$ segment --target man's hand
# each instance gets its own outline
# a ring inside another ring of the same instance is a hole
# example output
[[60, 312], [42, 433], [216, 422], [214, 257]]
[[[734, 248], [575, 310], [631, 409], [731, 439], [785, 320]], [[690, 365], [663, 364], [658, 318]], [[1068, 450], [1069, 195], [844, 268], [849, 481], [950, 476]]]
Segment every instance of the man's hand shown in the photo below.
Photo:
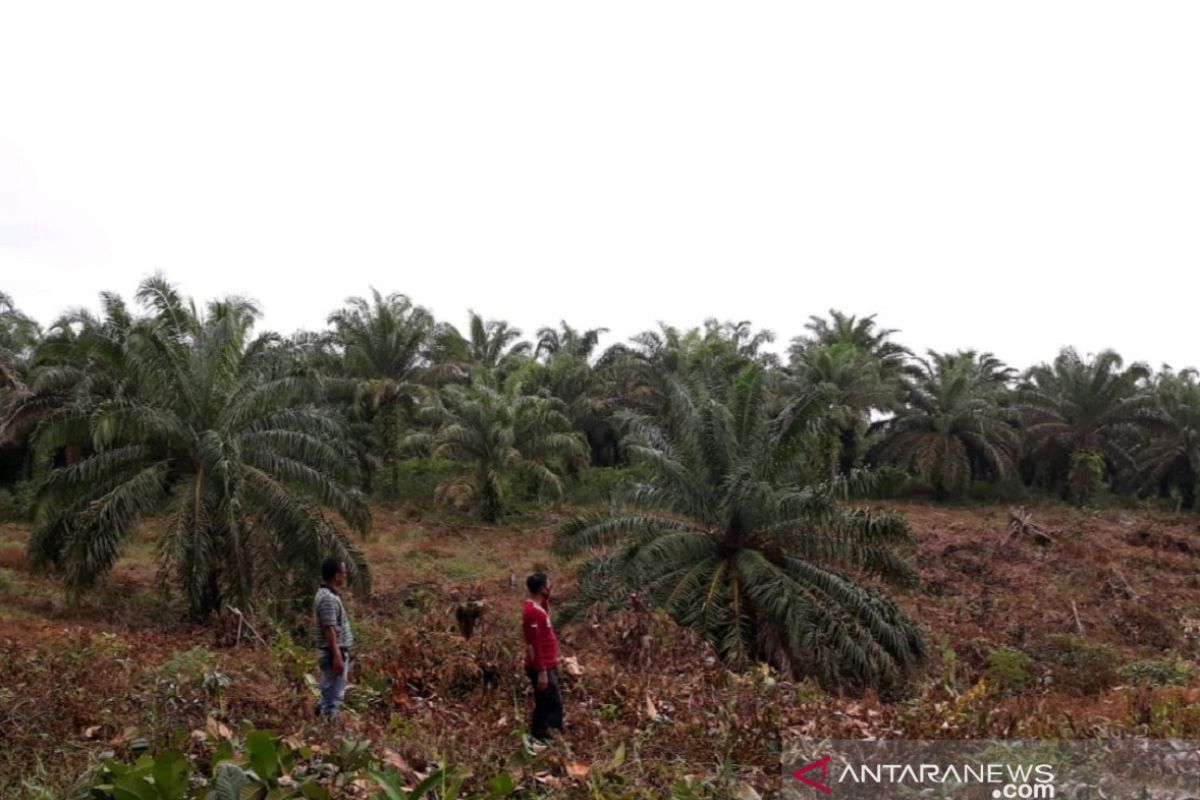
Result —
[[537, 680], [537, 688], [542, 691], [544, 691], [548, 688], [549, 684], [548, 672], [544, 670], [539, 672]]
[[332, 661], [332, 668], [334, 676], [339, 676], [343, 674], [345, 666], [343, 658], [339, 649], [334, 651], [334, 655]]

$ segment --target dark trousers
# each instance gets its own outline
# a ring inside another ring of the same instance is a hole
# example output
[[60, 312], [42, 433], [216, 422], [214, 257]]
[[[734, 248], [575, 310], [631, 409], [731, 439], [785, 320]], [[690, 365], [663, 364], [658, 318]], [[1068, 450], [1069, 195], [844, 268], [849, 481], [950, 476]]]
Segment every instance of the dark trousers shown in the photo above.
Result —
[[548, 684], [545, 690], [538, 689], [538, 671], [528, 666], [526, 672], [531, 681], [534, 691], [535, 704], [532, 717], [530, 734], [534, 739], [547, 740], [549, 729], [563, 730], [563, 712], [556, 669], [547, 670]]

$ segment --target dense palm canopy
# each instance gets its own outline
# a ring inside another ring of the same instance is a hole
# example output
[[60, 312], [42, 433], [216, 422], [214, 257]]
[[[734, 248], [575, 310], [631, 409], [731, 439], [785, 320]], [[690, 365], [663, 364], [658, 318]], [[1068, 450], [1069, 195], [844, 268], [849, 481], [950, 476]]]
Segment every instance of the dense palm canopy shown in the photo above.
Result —
[[853, 576], [852, 571], [902, 584], [913, 574], [891, 548], [908, 540], [908, 527], [901, 517], [850, 510], [841, 503], [851, 488], [861, 488], [870, 481], [861, 471], [830, 481], [805, 481], [805, 447], [814, 407], [811, 397], [795, 396], [776, 411], [768, 401], [765, 370], [750, 363], [731, 381], [675, 381], [668, 423], [631, 412], [621, 416], [631, 454], [654, 475], [648, 482], [627, 485], [608, 512], [574, 519], [563, 527], [558, 546], [565, 555], [602, 550], [580, 569], [581, 594], [567, 611], [568, 616], [597, 601], [614, 606], [636, 591], [706, 637], [729, 663], [739, 666], [765, 659], [798, 674], [813, 674], [830, 683], [844, 679], [871, 685], [887, 684], [924, 653], [916, 627], [890, 602]]
[[939, 497], [960, 491], [973, 481], [990, 477], [1005, 480], [1014, 475], [1021, 445], [1021, 437], [1015, 412], [1004, 404], [1004, 391], [1012, 373], [989, 354], [978, 355], [970, 351], [945, 354], [930, 351], [928, 360], [922, 360], [920, 376], [909, 380], [903, 406], [894, 416], [879, 424], [885, 435], [875, 454], [881, 460], [909, 468], [913, 473], [932, 484]]
[[1148, 387], [1149, 369], [1140, 363], [1125, 367], [1120, 356], [1111, 350], [1102, 352], [1089, 359], [1081, 358], [1075, 350], [1066, 347], [1052, 363], [1039, 365], [1029, 370], [1020, 389], [1020, 406], [1023, 413], [1029, 454], [1051, 473], [1042, 477], [1053, 483], [1066, 479], [1071, 455], [1084, 452], [1100, 454], [1113, 470], [1129, 470], [1135, 463], [1129, 444], [1141, 435], [1150, 401]]
[[896, 330], [879, 328], [873, 315], [860, 318], [831, 309], [827, 319], [813, 315], [805, 326], [808, 334], [794, 338], [789, 352], [794, 363], [802, 358], [805, 351], [814, 348], [841, 346], [853, 349], [870, 361], [874, 362], [882, 379], [889, 380], [903, 373], [910, 357], [910, 351], [892, 340]]
[[1179, 492], [1181, 506], [1194, 509], [1200, 476], [1200, 383], [1194, 370], [1185, 370], [1179, 373], [1165, 371], [1155, 380], [1152, 405], [1145, 424], [1154, 434], [1143, 440], [1134, 455], [1137, 463], [1140, 488], [1145, 492], [1158, 491], [1163, 494], [1174, 488]]
[[497, 385], [532, 354], [532, 344], [521, 339], [523, 331], [502, 320], [487, 320], [472, 310], [469, 314], [468, 331], [465, 335], [452, 325], [446, 324], [438, 326], [431, 358], [434, 363], [452, 369], [458, 378], [469, 378], [475, 382]]
[[405, 441], [406, 448], [439, 457], [463, 462], [469, 466], [469, 474], [449, 487], [462, 490], [473, 503], [484, 521], [495, 522], [501, 517], [517, 483], [524, 478], [559, 495], [562, 490], [560, 474], [568, 461], [582, 459], [584, 450], [580, 437], [573, 431], [562, 402], [552, 398], [520, 394], [517, 387], [498, 390], [487, 387], [465, 387], [451, 386], [419, 412], [419, 421], [430, 429], [409, 434]]
[[35, 520], [29, 553], [36, 565], [57, 568], [76, 592], [110, 568], [139, 520], [166, 521], [157, 538], [166, 585], [180, 587], [198, 616], [223, 603], [292, 596], [288, 583], [310, 581], [316, 558], [337, 553], [367, 572], [347, 532], [367, 526], [366, 500], [348, 482], [387, 500], [429, 484], [405, 478], [428, 467], [403, 458], [417, 452], [457, 462], [443, 488], [494, 521], [518, 505], [556, 496], [565, 484], [587, 486], [585, 467], [640, 465], [631, 474], [655, 476], [615, 496], [609, 514], [573, 524], [561, 542], [570, 553], [595, 544], [605, 552], [582, 572], [582, 600], [617, 601], [634, 587], [707, 636], [732, 663], [764, 658], [802, 673], [881, 684], [895, 676], [921, 649], [908, 623], [856, 577], [904, 578], [905, 569], [889, 548], [904, 539], [902, 521], [845, 510], [847, 487], [863, 488], [865, 464], [894, 464], [949, 496], [970, 484], [1005, 481], [1001, 495], [1049, 488], [1088, 503], [1101, 488], [1194, 506], [1200, 462], [1200, 385], [1193, 372], [1127, 367], [1113, 351], [1083, 358], [1070, 348], [1026, 373], [1014, 391], [1012, 373], [990, 355], [962, 352], [917, 359], [874, 319], [835, 311], [810, 319], [782, 365], [770, 346], [775, 336], [746, 322], [709, 319], [690, 329], [665, 324], [601, 350], [603, 328], [545, 327], [530, 344], [511, 323], [472, 312], [461, 332], [402, 294], [371, 291], [330, 314], [326, 329], [292, 335], [254, 334], [257, 308], [235, 297], [197, 308], [161, 278], [145, 282], [134, 305], [106, 292], [97, 310], [72, 309], [43, 328], [0, 292], [0, 513]]
[[785, 385], [793, 390], [811, 394], [819, 405], [821, 413], [814, 423], [816, 441], [815, 454], [830, 478], [861, 466], [873, 413], [894, 411], [899, 404], [901, 383], [898, 376], [884, 375], [880, 360], [848, 341], [839, 343], [813, 345], [793, 353], [791, 371], [794, 380]]
[[157, 541], [164, 575], [181, 588], [193, 613], [203, 617], [229, 600], [244, 603], [286, 588], [294, 580], [309, 581], [323, 557], [337, 556], [356, 566], [357, 580], [365, 583], [366, 569], [361, 553], [324, 512], [333, 512], [354, 530], [367, 531], [370, 516], [364, 497], [344, 487], [349, 460], [336, 417], [321, 406], [321, 384], [312, 376], [282, 371], [275, 356], [276, 335], [251, 336], [258, 309], [239, 297], [213, 303], [200, 312], [160, 278], [143, 283], [136, 297], [150, 313], [138, 319], [123, 313], [114, 298], [107, 298], [109, 324], [83, 319], [81, 336], [93, 337], [79, 365], [61, 367], [100, 374], [105, 363], [113, 370], [107, 379], [85, 380], [39, 425], [38, 450], [48, 456], [76, 442], [84, 447], [82, 458], [51, 470], [37, 498], [29, 553], [35, 566], [57, 565], [73, 591], [89, 586], [118, 560], [124, 543], [140, 520], [164, 513], [169, 519]]

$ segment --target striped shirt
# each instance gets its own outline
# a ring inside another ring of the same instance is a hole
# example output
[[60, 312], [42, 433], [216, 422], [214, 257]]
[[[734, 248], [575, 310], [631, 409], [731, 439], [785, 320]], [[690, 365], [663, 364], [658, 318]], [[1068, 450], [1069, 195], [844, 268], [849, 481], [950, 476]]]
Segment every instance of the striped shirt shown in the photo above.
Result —
[[339, 647], [345, 649], [353, 646], [353, 636], [347, 614], [339, 594], [328, 586], [322, 585], [318, 590], [314, 599], [315, 636], [318, 648], [325, 648], [327, 644], [325, 638], [324, 629], [330, 626], [334, 627]]

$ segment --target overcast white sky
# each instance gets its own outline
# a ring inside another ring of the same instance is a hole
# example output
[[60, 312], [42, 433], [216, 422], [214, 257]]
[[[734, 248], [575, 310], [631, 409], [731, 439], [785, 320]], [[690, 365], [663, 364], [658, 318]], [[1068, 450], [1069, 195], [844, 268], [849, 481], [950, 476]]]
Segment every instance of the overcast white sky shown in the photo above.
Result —
[[833, 307], [878, 317], [914, 348], [985, 348], [1020, 366], [1052, 357], [1061, 344], [1117, 348], [1130, 358], [1200, 365], [1200, 325], [1195, 312], [1200, 276], [1200, 3], [1083, 2], [679, 3], [557, 2], [322, 3], [4, 3], [0, 8], [0, 288], [43, 322], [109, 288], [130, 296], [142, 276], [160, 269], [195, 297], [244, 292], [262, 301], [270, 328], [318, 327], [345, 296], [376, 288], [402, 291], [457, 324], [470, 307], [532, 329], [559, 319], [614, 329], [609, 343], [664, 320], [683, 326], [710, 316], [750, 320], [787, 338], [799, 332], [807, 316]]

